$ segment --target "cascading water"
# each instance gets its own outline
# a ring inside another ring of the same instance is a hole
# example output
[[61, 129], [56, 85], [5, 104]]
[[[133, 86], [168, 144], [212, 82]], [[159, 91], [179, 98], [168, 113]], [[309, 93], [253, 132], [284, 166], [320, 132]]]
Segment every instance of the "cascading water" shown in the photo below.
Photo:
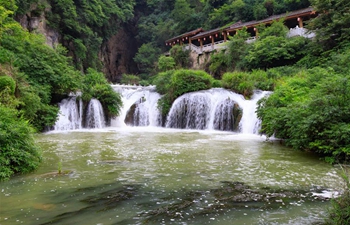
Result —
[[[254, 134], [258, 133], [260, 123], [255, 112], [258, 100], [267, 95], [270, 92], [256, 91], [250, 100], [245, 100], [242, 95], [220, 88], [215, 88], [209, 90], [194, 92], [185, 94], [176, 99], [171, 108], [167, 118], [165, 127], [170, 128], [211, 130], [238, 131], [242, 133]], [[111, 127], [136, 126], [161, 126], [161, 116], [157, 106], [158, 101], [161, 97], [155, 90], [154, 86], [145, 87], [125, 85], [112, 85], [115, 91], [120, 93], [122, 98], [123, 104], [119, 117], [111, 120]], [[80, 129], [83, 127], [82, 119], [84, 114], [82, 101], [74, 96], [64, 100], [59, 104], [60, 110], [59, 118], [54, 127], [55, 130], [69, 130]], [[102, 128], [106, 126], [102, 107], [100, 102], [96, 99], [92, 99], [87, 107], [84, 126], [88, 128]]]
[[185, 94], [176, 99], [171, 108], [166, 121], [166, 127], [171, 128], [194, 129], [201, 129], [234, 130], [239, 130], [243, 133], [257, 134], [259, 127], [259, 120], [258, 120], [255, 112], [257, 101], [268, 94], [269, 92], [256, 91], [250, 100], [245, 100], [243, 96], [227, 90], [219, 88]]
[[55, 124], [54, 126], [54, 130], [68, 130], [81, 129], [82, 127], [82, 101], [80, 98], [79, 102], [79, 106], [78, 106], [76, 97], [75, 96], [67, 99], [62, 100], [62, 101], [59, 105], [59, 114], [58, 119]]
[[131, 125], [132, 126], [160, 126], [161, 124], [160, 114], [156, 104], [161, 96], [155, 91], [155, 86], [142, 87], [138, 86], [122, 85], [112, 85], [115, 91], [121, 94], [123, 103], [123, 108], [121, 109], [120, 116], [115, 119], [111, 120], [111, 125], [120, 127], [121, 126]]
[[266, 91], [256, 91], [253, 95], [251, 99], [249, 101], [245, 101], [245, 104], [242, 105], [243, 111], [244, 112], [240, 123], [241, 131], [241, 133], [245, 133], [256, 134], [259, 132], [259, 127], [260, 129], [261, 122], [257, 117], [256, 112], [257, 102], [264, 97], [270, 94], [272, 92]]
[[101, 103], [96, 99], [91, 99], [88, 106], [87, 110], [86, 119], [86, 127], [89, 128], [102, 128], [106, 126], [105, 122], [103, 110]]

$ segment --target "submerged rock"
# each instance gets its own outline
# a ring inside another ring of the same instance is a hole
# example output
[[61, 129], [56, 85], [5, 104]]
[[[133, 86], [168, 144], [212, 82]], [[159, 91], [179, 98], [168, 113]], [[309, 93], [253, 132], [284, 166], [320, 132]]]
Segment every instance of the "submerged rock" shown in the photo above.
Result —
[[[246, 208], [263, 211], [270, 209], [277, 209], [292, 204], [298, 204], [307, 201], [324, 201], [330, 199], [320, 195], [315, 195], [309, 190], [279, 190], [268, 188], [255, 189], [241, 182], [231, 182], [225, 181], [217, 188], [205, 191], [200, 191], [185, 193], [183, 197], [178, 197], [174, 196], [173, 201], [168, 199], [164, 200], [164, 204], [160, 202], [162, 206], [140, 214], [139, 216], [144, 217], [146, 221], [160, 222], [161, 221], [178, 218], [184, 220], [198, 218], [197, 217], [221, 214], [228, 211], [235, 210], [240, 210]], [[322, 192], [322, 189], [317, 190]], [[170, 205], [166, 203], [171, 202]]]

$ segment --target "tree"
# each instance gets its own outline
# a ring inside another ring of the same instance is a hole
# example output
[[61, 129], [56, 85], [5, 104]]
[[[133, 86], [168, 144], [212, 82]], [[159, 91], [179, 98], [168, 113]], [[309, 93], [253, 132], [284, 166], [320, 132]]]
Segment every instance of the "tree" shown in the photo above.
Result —
[[99, 100], [102, 105], [104, 110], [109, 117], [113, 117], [118, 116], [122, 105], [121, 97], [119, 93], [115, 92], [106, 79], [103, 73], [98, 72], [90, 67], [83, 79], [82, 95], [82, 99], [87, 102], [91, 100], [91, 98], [95, 98]]
[[301, 59], [307, 53], [305, 47], [309, 40], [303, 37], [299, 37], [287, 38], [286, 34], [287, 34], [288, 29], [284, 26], [282, 21], [274, 22], [271, 26], [267, 28], [261, 33], [260, 38], [251, 45], [245, 58], [248, 68], [252, 69], [257, 68], [268, 68], [280, 66], [289, 65], [294, 63]]
[[291, 146], [296, 149], [313, 151], [325, 156], [328, 162], [333, 163], [349, 159], [350, 155], [350, 121], [349, 113], [350, 87], [349, 76], [337, 74], [331, 69], [324, 69], [316, 67], [310, 70], [298, 72], [295, 76], [283, 79], [270, 97], [260, 101], [257, 111], [259, 119], [262, 119], [262, 130], [266, 135], [284, 139], [287, 145]]
[[189, 52], [188, 50], [184, 50], [182, 46], [179, 45], [175, 45], [171, 47], [170, 53], [171, 57], [175, 60], [176, 68], [180, 69], [181, 68], [186, 68], [188, 67], [190, 63]]
[[310, 28], [315, 31], [317, 35], [316, 37], [318, 42], [319, 42], [324, 46], [326, 50], [330, 49], [336, 46], [342, 45], [349, 42], [350, 30], [350, 5], [348, 0], [312, 0], [313, 5], [315, 9], [319, 14], [310, 24]]
[[209, 15], [210, 17], [210, 22], [212, 27], [219, 27], [227, 24], [231, 22], [232, 23], [235, 21], [241, 20], [242, 18], [241, 12], [245, 7], [246, 6], [243, 0], [234, 0], [229, 4], [225, 4], [219, 8], [213, 10], [213, 12]]
[[162, 72], [169, 70], [171, 70], [175, 68], [175, 62], [174, 58], [170, 56], [168, 57], [167, 57], [163, 55], [159, 57], [158, 62], [158, 69]]
[[160, 49], [156, 47], [154, 47], [152, 43], [146, 43], [148, 44], [143, 44], [139, 49], [135, 57], [134, 56], [134, 60], [137, 64], [140, 71], [151, 74], [154, 71], [156, 63], [160, 53]]
[[30, 172], [34, 170], [38, 167], [41, 160], [39, 149], [35, 144], [33, 136], [33, 130], [28, 123], [28, 122], [21, 118], [17, 118], [18, 115], [16, 110], [7, 108], [0, 104], [0, 144], [1, 148], [0, 155], [0, 181], [8, 179], [12, 175], [18, 173], [25, 173]]

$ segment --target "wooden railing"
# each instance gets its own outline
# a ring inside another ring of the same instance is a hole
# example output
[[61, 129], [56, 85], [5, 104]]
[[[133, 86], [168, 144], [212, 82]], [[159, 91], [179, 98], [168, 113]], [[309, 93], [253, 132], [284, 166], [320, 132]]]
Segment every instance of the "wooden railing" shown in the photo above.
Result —
[[[204, 52], [209, 52], [213, 51], [217, 49], [226, 49], [227, 47], [226, 43], [228, 43], [223, 40], [219, 40], [221, 41], [214, 42], [214, 44], [210, 43], [202, 46], [202, 47], [191, 44], [185, 45], [184, 48], [186, 50], [190, 50], [196, 52], [197, 54], [201, 54]], [[301, 36], [308, 38], [313, 38], [315, 35], [315, 33], [311, 32], [304, 28], [299, 28], [297, 25], [295, 28], [291, 28], [287, 35], [288, 37]], [[245, 42], [249, 44], [255, 42], [257, 39], [257, 37], [251, 37], [246, 40], [247, 41]]]
[[224, 40], [220, 40], [222, 41], [214, 42], [214, 45], [210, 44], [203, 45], [202, 48], [193, 44], [188, 44], [184, 46], [185, 51], [186, 50], [190, 50], [194, 51], [198, 54], [202, 54], [204, 52], [209, 52], [213, 51], [217, 49], [224, 49], [228, 47], [223, 43], [225, 43]]

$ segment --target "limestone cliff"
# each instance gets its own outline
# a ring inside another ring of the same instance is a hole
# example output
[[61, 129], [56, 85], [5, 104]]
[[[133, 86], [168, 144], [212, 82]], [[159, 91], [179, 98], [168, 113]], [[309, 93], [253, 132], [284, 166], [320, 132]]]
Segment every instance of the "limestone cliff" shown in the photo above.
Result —
[[37, 14], [32, 13], [34, 7], [35, 9], [36, 5], [32, 5], [34, 6], [31, 6], [32, 10], [23, 15], [17, 15], [16, 18], [23, 28], [24, 28], [31, 32], [35, 32], [44, 35], [46, 39], [46, 44], [52, 47], [53, 47], [58, 44], [60, 40], [60, 36], [58, 32], [48, 26], [46, 21], [45, 14], [44, 12], [40, 13], [39, 15]]
[[136, 74], [138, 71], [137, 65], [133, 60], [138, 48], [136, 38], [135, 40], [136, 32], [131, 25], [126, 24], [121, 26], [117, 33], [110, 38], [102, 44], [100, 52], [99, 57], [103, 64], [103, 70], [108, 80], [114, 83], [120, 82], [122, 74]]
[[[122, 74], [137, 74], [138, 70], [137, 66], [133, 59], [139, 47], [135, 38], [137, 34], [136, 26], [131, 22], [120, 25], [114, 35], [104, 41], [100, 47], [98, 55], [99, 60], [102, 62], [102, 70], [109, 81], [115, 83], [120, 82]], [[67, 40], [60, 33], [49, 26], [45, 15], [51, 12], [50, 6], [42, 10], [38, 14], [37, 4], [32, 4], [26, 13], [22, 15], [16, 15], [16, 19], [21, 25], [24, 28], [31, 32], [42, 34], [46, 37], [46, 44], [54, 48], [59, 42], [68, 49], [68, 56], [72, 57], [74, 62], [78, 65], [81, 65], [81, 61], [75, 53], [75, 47], [72, 41]], [[84, 69], [90, 65], [83, 65], [83, 67], [77, 66], [80, 69]]]

